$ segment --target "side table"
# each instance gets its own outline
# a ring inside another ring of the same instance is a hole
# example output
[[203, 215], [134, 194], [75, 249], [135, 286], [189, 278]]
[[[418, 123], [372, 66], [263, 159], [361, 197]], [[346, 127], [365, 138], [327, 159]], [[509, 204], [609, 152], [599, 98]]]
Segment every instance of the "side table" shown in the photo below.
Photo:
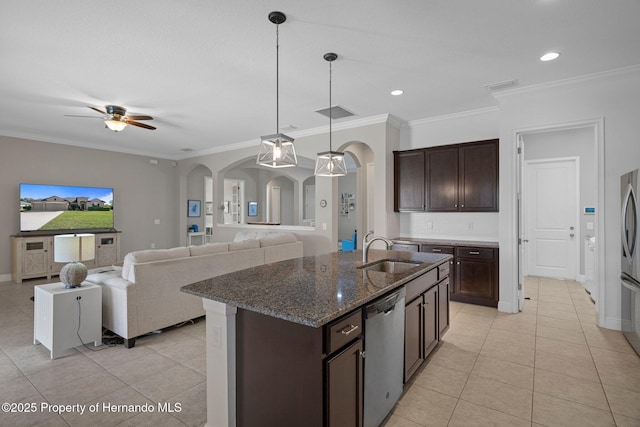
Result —
[[206, 242], [206, 237], [205, 232], [188, 232], [187, 235], [187, 245], [190, 246], [194, 243], [192, 243], [192, 238], [195, 237], [200, 237], [201, 241], [200, 240], [200, 244], [205, 244]]
[[102, 345], [102, 289], [99, 285], [84, 283], [78, 288], [66, 289], [63, 283], [58, 282], [34, 287], [34, 344], [41, 344], [51, 351], [51, 359], [55, 359], [64, 354], [66, 350], [87, 343], [94, 342], [94, 346]]

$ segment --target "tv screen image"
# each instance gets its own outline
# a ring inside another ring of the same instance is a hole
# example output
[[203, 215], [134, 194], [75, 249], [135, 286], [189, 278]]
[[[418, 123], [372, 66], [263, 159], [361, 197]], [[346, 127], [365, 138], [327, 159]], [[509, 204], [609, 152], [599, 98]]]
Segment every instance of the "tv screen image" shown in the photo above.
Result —
[[91, 230], [112, 230], [114, 226], [113, 203], [113, 188], [36, 184], [24, 184], [20, 185], [20, 228], [22, 232], [35, 231]]

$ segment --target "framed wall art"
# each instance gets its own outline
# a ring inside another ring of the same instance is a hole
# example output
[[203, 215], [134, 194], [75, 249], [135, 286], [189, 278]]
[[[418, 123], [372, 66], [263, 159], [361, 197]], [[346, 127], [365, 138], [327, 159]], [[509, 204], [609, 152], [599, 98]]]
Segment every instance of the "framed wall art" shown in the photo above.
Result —
[[200, 217], [201, 215], [201, 201], [199, 200], [188, 200], [188, 217]]

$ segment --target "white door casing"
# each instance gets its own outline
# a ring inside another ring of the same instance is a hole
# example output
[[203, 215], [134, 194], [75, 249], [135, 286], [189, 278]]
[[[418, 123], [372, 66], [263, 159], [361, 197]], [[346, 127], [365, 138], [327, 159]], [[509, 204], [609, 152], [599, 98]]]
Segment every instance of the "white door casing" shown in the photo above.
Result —
[[524, 217], [527, 243], [525, 249], [527, 259], [526, 274], [535, 276], [561, 278], [575, 280], [577, 271], [579, 231], [578, 206], [579, 195], [578, 186], [578, 174], [579, 166], [577, 158], [565, 158], [563, 159], [548, 159], [525, 162]]

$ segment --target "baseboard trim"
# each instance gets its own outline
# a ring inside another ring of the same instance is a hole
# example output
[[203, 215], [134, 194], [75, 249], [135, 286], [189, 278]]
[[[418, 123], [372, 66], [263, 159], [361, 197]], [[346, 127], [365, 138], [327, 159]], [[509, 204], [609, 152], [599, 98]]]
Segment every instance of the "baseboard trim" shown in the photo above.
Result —
[[0, 282], [9, 282], [13, 279], [11, 279], [11, 274], [0, 274]]
[[576, 279], [577, 282], [584, 284], [586, 281], [586, 275], [578, 275]]
[[518, 311], [517, 306], [514, 306], [513, 304], [501, 301], [499, 301], [498, 306], [498, 310], [499, 312], [512, 313], [518, 313]]

